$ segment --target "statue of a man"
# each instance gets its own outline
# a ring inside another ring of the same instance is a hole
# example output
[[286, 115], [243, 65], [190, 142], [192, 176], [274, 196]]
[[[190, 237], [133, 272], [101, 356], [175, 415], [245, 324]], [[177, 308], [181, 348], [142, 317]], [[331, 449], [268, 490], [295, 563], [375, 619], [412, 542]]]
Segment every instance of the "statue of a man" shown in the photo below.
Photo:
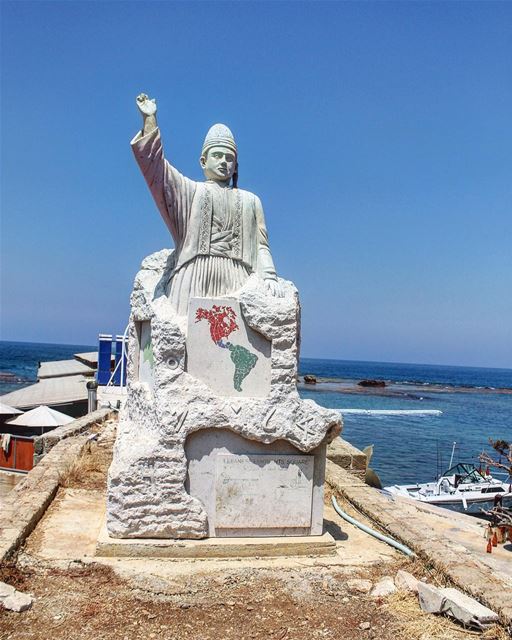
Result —
[[196, 182], [182, 175], [165, 159], [156, 118], [156, 101], [141, 93], [137, 98], [137, 105], [143, 117], [143, 128], [131, 142], [134, 154], [160, 212], [173, 237], [175, 245], [174, 262], [168, 292], [171, 303], [179, 315], [187, 315], [189, 298], [194, 297], [216, 297], [232, 294], [242, 287], [252, 273], [257, 273], [264, 281], [270, 294], [276, 296], [282, 295], [269, 247], [262, 205], [258, 197], [252, 193], [237, 188], [237, 148], [231, 131], [225, 125], [217, 124], [210, 128], [204, 141], [200, 162], [206, 178], [206, 182]]

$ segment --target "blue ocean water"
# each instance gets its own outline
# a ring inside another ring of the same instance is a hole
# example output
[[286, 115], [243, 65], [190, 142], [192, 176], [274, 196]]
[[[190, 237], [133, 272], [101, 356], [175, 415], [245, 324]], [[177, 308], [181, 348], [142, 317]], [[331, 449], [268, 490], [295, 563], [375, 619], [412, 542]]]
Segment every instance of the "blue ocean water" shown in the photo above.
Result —
[[371, 379], [412, 384], [416, 383], [477, 388], [507, 388], [512, 389], [512, 369], [482, 368], [439, 365], [430, 365], [416, 364], [329, 360], [302, 358], [300, 364], [300, 370], [301, 376], [308, 373], [325, 378], [354, 380]]
[[0, 375], [0, 395], [4, 394], [36, 382], [37, 378], [37, 370], [40, 362], [72, 359], [74, 354], [95, 351], [97, 350], [97, 346], [50, 344], [0, 341], [0, 374], [12, 374], [13, 377]]
[[[345, 415], [344, 420], [343, 438], [359, 448], [374, 444], [374, 454], [371, 464], [384, 484], [423, 482], [435, 479], [437, 473], [448, 469], [453, 442], [457, 443], [454, 461], [470, 461], [478, 464], [478, 455], [483, 450], [492, 451], [488, 445], [488, 438], [512, 441], [512, 394], [493, 392], [488, 389], [512, 389], [512, 370], [443, 366], [303, 359], [300, 368], [302, 375], [309, 373], [322, 377], [344, 380], [379, 379], [391, 382], [420, 384], [421, 392], [399, 394], [391, 396], [372, 394], [351, 394], [322, 389], [322, 385], [300, 390], [302, 398], [311, 398], [324, 407], [337, 408], [401, 410], [434, 409], [444, 412], [439, 416], [398, 416]], [[423, 385], [442, 385], [437, 388]]]
[[[311, 398], [323, 406], [331, 408], [398, 409], [440, 409], [443, 413], [438, 417], [346, 415], [344, 419], [343, 437], [360, 449], [373, 443], [374, 453], [372, 464], [384, 484], [419, 482], [431, 480], [448, 465], [453, 442], [457, 442], [455, 461], [462, 460], [477, 462], [477, 455], [488, 446], [488, 438], [512, 440], [512, 395], [491, 390], [512, 389], [512, 370], [442, 366], [307, 359], [301, 359], [300, 373], [340, 381], [355, 381], [367, 378], [421, 385], [421, 394], [416, 386], [413, 393], [398, 393], [392, 396], [369, 393], [360, 394], [340, 393], [333, 384], [300, 389], [302, 398]], [[72, 358], [74, 353], [96, 350], [95, 346], [0, 342], [0, 372], [14, 374], [15, 381], [0, 376], [0, 395], [35, 381], [39, 362]]]

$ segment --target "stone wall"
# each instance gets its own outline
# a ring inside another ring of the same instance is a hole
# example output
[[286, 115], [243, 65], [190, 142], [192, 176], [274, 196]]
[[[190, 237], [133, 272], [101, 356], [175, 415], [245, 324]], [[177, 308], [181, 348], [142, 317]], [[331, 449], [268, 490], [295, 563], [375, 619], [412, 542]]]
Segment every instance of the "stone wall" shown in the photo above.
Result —
[[343, 439], [338, 437], [333, 440], [327, 447], [327, 459], [340, 467], [353, 474], [364, 481], [367, 465], [367, 458], [364, 453]]
[[69, 470], [87, 444], [88, 436], [85, 432], [93, 426], [103, 422], [111, 416], [112, 410], [98, 410], [48, 434], [38, 438], [39, 461], [37, 465], [6, 496], [0, 515], [0, 565], [8, 560], [17, 550], [36, 526], [55, 496], [62, 478]]
[[6, 497], [4, 507], [0, 515], [0, 564], [6, 561], [21, 545], [35, 527], [53, 499], [60, 484], [60, 479], [66, 472], [80, 454], [87, 441], [86, 434], [61, 441], [27, 475]]
[[57, 428], [43, 435], [34, 438], [34, 466], [36, 466], [47, 453], [57, 444], [64, 439], [76, 436], [89, 430], [94, 424], [103, 422], [112, 416], [114, 412], [108, 407], [103, 409], [99, 409], [84, 416], [66, 425]]

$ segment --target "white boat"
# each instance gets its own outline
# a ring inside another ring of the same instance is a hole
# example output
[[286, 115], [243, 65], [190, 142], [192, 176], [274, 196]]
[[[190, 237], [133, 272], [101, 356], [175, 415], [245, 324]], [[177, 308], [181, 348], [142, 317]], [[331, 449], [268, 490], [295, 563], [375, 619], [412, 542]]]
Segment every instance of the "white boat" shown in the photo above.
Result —
[[503, 507], [512, 507], [512, 483], [500, 481], [489, 474], [481, 471], [473, 464], [461, 462], [447, 470], [437, 481], [433, 482], [410, 485], [396, 485], [384, 487], [383, 491], [395, 496], [411, 498], [418, 501], [469, 513], [480, 513], [482, 509], [490, 510], [494, 505], [495, 496], [501, 496]]

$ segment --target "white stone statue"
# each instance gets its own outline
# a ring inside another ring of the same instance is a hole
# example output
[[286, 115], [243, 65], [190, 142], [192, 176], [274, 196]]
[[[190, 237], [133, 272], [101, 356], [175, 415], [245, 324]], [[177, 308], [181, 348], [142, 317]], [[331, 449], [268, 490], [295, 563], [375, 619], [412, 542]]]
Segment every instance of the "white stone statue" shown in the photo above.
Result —
[[221, 123], [212, 126], [205, 137], [200, 160], [207, 182], [198, 183], [182, 175], [165, 159], [156, 117], [156, 101], [141, 93], [137, 98], [137, 105], [143, 117], [143, 128], [131, 142], [134, 154], [161, 214], [175, 242], [174, 262], [167, 292], [172, 305], [180, 316], [187, 316], [189, 299], [193, 297], [215, 297], [229, 295], [239, 290], [253, 272], [264, 280], [268, 293], [281, 298], [283, 292], [277, 277], [268, 242], [268, 238], [261, 201], [255, 194], [237, 188], [237, 147], [231, 131]]
[[339, 413], [300, 398], [296, 387], [300, 341], [300, 306], [298, 292], [292, 282], [277, 277], [269, 249], [262, 207], [258, 197], [236, 187], [237, 148], [230, 130], [217, 124], [207, 134], [200, 161], [208, 181], [199, 184], [183, 176], [164, 159], [155, 116], [156, 103], [143, 94], [136, 99], [144, 118], [144, 126], [131, 145], [158, 207], [175, 241], [175, 250], [163, 249], [145, 258], [135, 279], [131, 300], [127, 368], [127, 399], [121, 411], [107, 490], [107, 528], [110, 538], [181, 538], [319, 535], [323, 525], [323, 490], [326, 444], [339, 434], [342, 425]]

